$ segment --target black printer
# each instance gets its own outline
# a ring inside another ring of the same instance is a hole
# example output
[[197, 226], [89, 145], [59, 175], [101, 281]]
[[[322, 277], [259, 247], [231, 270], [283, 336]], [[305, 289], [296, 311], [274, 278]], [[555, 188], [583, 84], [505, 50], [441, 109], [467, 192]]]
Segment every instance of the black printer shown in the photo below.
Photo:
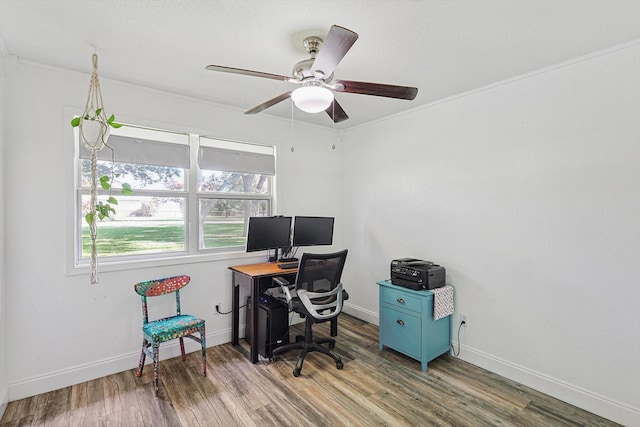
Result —
[[439, 288], [445, 286], [446, 275], [445, 268], [432, 262], [410, 258], [402, 258], [391, 261], [391, 280], [392, 284], [416, 290], [431, 289]]

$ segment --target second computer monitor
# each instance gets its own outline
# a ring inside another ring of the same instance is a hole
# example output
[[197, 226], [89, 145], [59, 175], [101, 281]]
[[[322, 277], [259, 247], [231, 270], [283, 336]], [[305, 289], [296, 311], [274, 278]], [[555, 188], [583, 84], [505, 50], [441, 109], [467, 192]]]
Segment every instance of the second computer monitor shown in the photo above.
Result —
[[294, 225], [292, 246], [305, 246], [328, 245], [332, 245], [334, 222], [334, 217], [328, 217], [296, 216], [294, 219]]

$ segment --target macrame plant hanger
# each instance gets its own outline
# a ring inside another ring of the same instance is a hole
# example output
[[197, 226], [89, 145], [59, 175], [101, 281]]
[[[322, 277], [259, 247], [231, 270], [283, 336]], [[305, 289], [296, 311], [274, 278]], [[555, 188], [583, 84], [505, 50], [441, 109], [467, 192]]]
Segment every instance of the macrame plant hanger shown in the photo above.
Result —
[[81, 142], [90, 152], [91, 178], [90, 201], [90, 216], [91, 220], [86, 222], [89, 224], [91, 244], [90, 277], [91, 284], [99, 284], [99, 280], [97, 268], [97, 247], [96, 243], [97, 237], [96, 213], [97, 195], [97, 153], [107, 146], [106, 142], [109, 136], [110, 128], [104, 110], [97, 69], [98, 65], [98, 59], [97, 54], [93, 53], [92, 58], [93, 71], [91, 77], [88, 95], [85, 108], [82, 114], [79, 127], [79, 133]]

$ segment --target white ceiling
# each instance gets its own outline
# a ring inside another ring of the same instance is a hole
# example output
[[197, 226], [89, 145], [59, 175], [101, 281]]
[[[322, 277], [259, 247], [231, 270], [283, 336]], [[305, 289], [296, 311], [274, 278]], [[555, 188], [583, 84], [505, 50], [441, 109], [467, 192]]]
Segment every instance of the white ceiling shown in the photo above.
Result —
[[[294, 87], [289, 83], [254, 77], [206, 71], [205, 65], [216, 64], [290, 76], [292, 65], [308, 56], [301, 46], [302, 33], [317, 29], [325, 34], [333, 23], [356, 31], [361, 36], [337, 68], [334, 78], [413, 86], [420, 88], [414, 102], [339, 92], [336, 97], [351, 118], [334, 128], [345, 129], [615, 45], [640, 39], [640, 0], [483, 0], [479, 1], [391, 0], [110, 0], [0, 0], [0, 54], [91, 74], [91, 53], [98, 53], [100, 77], [163, 90], [237, 108], [238, 114]], [[289, 101], [260, 112], [332, 127], [332, 122], [325, 113], [313, 115], [293, 110]]]

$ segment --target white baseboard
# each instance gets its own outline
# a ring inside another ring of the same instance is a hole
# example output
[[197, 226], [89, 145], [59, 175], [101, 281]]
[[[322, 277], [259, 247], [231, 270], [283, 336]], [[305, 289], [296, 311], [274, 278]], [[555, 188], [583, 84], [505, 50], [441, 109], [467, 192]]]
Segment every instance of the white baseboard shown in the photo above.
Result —
[[2, 417], [7, 407], [9, 399], [8, 398], [8, 391], [9, 390], [5, 389], [4, 390], [0, 390], [0, 420]]
[[[137, 367], [140, 354], [140, 350], [134, 352], [62, 370], [9, 383], [8, 388], [8, 401], [13, 401], [66, 387], [87, 381], [132, 369]], [[211, 347], [226, 343], [231, 341], [231, 329], [210, 334], [206, 333], [207, 347]], [[174, 340], [161, 346], [160, 356], [161, 360], [172, 358], [180, 355], [179, 340]], [[185, 340], [185, 352], [199, 351], [199, 345], [191, 340]]]
[[[458, 357], [460, 359], [551, 396], [608, 419], [626, 426], [640, 426], [640, 408], [635, 408], [573, 385], [491, 355], [463, 345], [460, 349]], [[453, 342], [454, 348], [458, 349], [458, 342]]]
[[379, 317], [378, 313], [368, 310], [362, 308], [345, 302], [343, 306], [343, 312], [350, 315], [367, 322], [373, 324], [377, 326], [379, 325]]

